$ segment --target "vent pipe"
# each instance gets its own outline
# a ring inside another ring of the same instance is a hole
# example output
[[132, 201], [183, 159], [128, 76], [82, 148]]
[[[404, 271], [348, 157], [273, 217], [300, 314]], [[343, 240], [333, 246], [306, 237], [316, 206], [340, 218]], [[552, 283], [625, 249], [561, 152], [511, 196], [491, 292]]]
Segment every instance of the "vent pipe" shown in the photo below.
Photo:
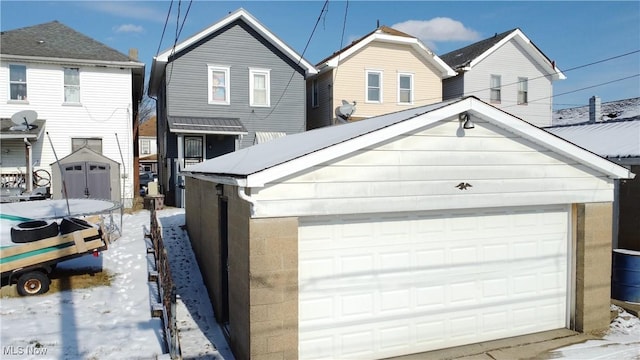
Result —
[[589, 123], [593, 123], [600, 122], [602, 118], [601, 111], [601, 99], [597, 96], [592, 96], [589, 100]]

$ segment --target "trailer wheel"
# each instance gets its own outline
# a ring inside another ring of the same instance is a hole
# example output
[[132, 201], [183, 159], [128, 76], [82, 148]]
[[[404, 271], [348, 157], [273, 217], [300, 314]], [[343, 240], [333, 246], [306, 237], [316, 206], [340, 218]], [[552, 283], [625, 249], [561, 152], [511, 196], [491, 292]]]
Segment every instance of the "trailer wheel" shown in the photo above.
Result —
[[28, 296], [41, 294], [45, 293], [49, 290], [50, 280], [47, 275], [40, 271], [33, 271], [25, 273], [19, 276], [17, 283], [17, 292], [22, 296]]
[[50, 222], [38, 220], [19, 223], [11, 228], [11, 240], [15, 243], [25, 243], [43, 239], [57, 236], [59, 233], [59, 225], [54, 221]]

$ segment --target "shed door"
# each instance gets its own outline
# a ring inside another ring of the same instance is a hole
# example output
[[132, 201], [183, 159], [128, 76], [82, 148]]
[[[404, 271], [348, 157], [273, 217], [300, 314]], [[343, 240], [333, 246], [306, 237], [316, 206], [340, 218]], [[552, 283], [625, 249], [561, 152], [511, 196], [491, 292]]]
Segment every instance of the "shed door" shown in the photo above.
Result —
[[568, 207], [560, 206], [539, 208], [487, 209], [480, 210], [339, 217], [321, 217], [301, 219], [299, 233], [299, 358], [380, 358], [414, 353], [566, 327], [567, 322], [568, 260]]
[[89, 162], [78, 162], [76, 163], [69, 163], [62, 166], [64, 172], [63, 176], [67, 191], [67, 197], [72, 198], [111, 199], [110, 166], [108, 163]]

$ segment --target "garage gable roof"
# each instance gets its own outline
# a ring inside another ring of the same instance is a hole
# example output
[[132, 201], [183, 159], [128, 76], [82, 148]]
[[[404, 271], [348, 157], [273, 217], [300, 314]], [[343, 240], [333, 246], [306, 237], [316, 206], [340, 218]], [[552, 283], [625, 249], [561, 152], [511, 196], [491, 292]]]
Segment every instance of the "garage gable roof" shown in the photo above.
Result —
[[419, 129], [445, 119], [459, 116], [459, 114], [466, 113], [484, 120], [569, 158], [571, 158], [612, 178], [630, 178], [634, 176], [629, 170], [579, 147], [490, 105], [475, 97], [471, 96], [383, 115], [352, 123], [322, 128], [283, 137], [261, 144], [256, 145], [187, 167], [182, 174], [216, 182], [248, 187], [262, 187], [267, 183], [351, 153], [358, 150]]

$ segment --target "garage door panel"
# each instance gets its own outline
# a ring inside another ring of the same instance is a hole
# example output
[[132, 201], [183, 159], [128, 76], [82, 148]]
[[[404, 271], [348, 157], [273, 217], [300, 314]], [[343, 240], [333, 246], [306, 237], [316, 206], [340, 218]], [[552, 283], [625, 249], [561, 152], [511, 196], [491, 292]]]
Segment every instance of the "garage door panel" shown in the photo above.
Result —
[[[567, 292], [567, 236], [568, 209], [563, 206], [550, 209], [533, 208], [524, 210], [492, 211], [486, 215], [473, 212], [446, 214], [410, 214], [379, 218], [317, 218], [310, 222], [302, 218], [299, 236], [300, 332], [300, 358], [314, 358], [318, 353], [312, 348], [331, 337], [332, 350], [324, 358], [356, 357], [361, 358], [381, 358], [565, 327]], [[330, 239], [331, 247], [318, 249], [319, 240], [328, 245]], [[322, 270], [310, 269], [317, 266], [327, 267]]]

